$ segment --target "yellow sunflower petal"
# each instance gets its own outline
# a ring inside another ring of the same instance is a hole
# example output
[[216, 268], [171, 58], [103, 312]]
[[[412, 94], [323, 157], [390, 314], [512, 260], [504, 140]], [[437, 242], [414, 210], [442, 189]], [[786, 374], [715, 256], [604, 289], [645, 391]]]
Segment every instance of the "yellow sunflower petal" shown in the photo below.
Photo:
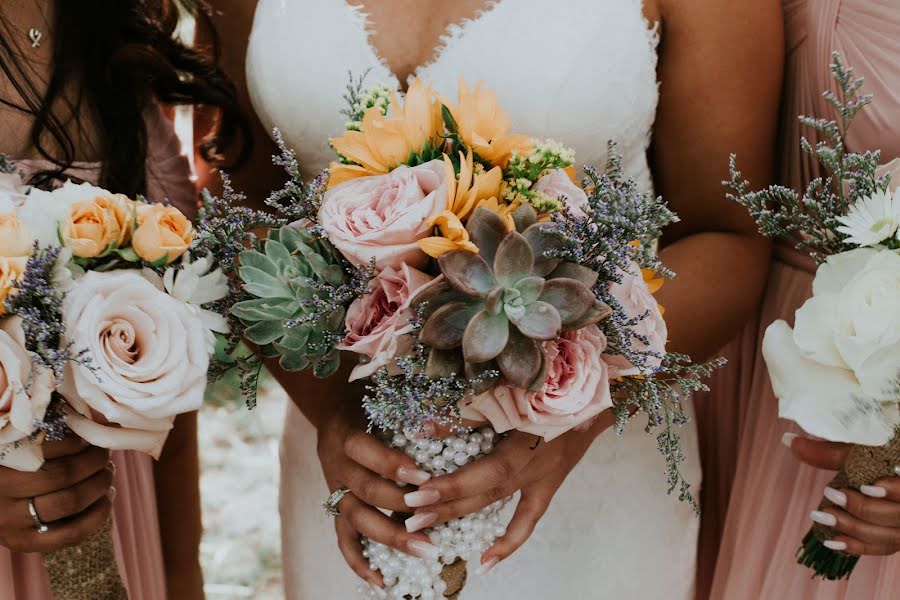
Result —
[[453, 250], [460, 249], [457, 243], [442, 237], [436, 236], [422, 239], [417, 242], [421, 250], [433, 258], [438, 258], [445, 253]]

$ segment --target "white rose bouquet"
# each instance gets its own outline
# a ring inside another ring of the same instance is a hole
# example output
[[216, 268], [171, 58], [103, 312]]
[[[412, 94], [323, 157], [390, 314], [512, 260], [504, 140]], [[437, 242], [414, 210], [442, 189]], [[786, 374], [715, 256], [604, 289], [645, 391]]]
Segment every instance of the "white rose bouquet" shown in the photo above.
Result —
[[[819, 264], [813, 284], [813, 296], [796, 312], [793, 330], [783, 319], [771, 324], [764, 334], [763, 351], [781, 417], [791, 419], [809, 433], [826, 440], [854, 444], [846, 462], [831, 487], [859, 487], [893, 474], [894, 465], [900, 464], [900, 252], [900, 194], [878, 152], [847, 153], [844, 141], [853, 118], [872, 98], [856, 96], [862, 83], [835, 53], [832, 69], [842, 94], [825, 93], [843, 123], [801, 117], [803, 123], [815, 129], [827, 141], [814, 148], [804, 139], [803, 149], [819, 159], [829, 176], [811, 181], [805, 195], [779, 186], [752, 193], [731, 160], [731, 198], [748, 208], [765, 235], [793, 239], [798, 249], [806, 249]], [[833, 536], [831, 529], [817, 524], [803, 542], [797, 560], [828, 580], [849, 577], [859, 557], [831, 550], [823, 544]], [[822, 509], [831, 505], [823, 500]]]
[[[217, 334], [228, 333], [228, 325], [218, 305], [230, 292], [227, 280], [204, 250], [194, 247], [194, 225], [175, 207], [138, 202], [91, 185], [68, 182], [51, 192], [25, 187], [8, 161], [0, 161], [7, 169], [0, 177], [0, 466], [31, 472], [43, 465], [42, 442], [63, 438], [69, 430], [95, 446], [120, 450], [137, 450], [158, 458], [177, 415], [198, 410], [202, 403]], [[104, 598], [126, 597], [114, 565], [110, 532], [106, 527], [78, 547], [44, 555], [55, 596], [76, 600], [92, 598], [102, 583]]]

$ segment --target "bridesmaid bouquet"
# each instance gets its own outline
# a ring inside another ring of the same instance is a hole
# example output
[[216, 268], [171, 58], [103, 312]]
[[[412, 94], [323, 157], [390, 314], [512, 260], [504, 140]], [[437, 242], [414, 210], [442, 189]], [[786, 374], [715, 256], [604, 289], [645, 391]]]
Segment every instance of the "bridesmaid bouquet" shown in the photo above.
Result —
[[[460, 82], [457, 103], [438, 97], [423, 81], [413, 82], [403, 100], [385, 86], [363, 90], [361, 81], [348, 87], [347, 131], [330, 142], [338, 157], [329, 170], [305, 184], [292, 153], [283, 147], [277, 162], [286, 168], [291, 181], [267, 200], [272, 214], [235, 209], [242, 197], [227, 189], [224, 201], [209, 198], [208, 210], [219, 216], [213, 229], [234, 232], [264, 225], [270, 228], [264, 243], [249, 233], [231, 238], [232, 248], [215, 254], [234, 256], [241, 289], [231, 310], [235, 328], [287, 370], [311, 369], [320, 378], [336, 373], [343, 350], [357, 357], [349, 380], [366, 379], [368, 394], [361, 400], [372, 426], [387, 444], [404, 449], [422, 468], [439, 477], [491, 451], [498, 434], [517, 429], [549, 440], [574, 428], [586, 428], [605, 409], [615, 409], [620, 429], [632, 415], [643, 410], [667, 460], [670, 491], [678, 487], [683, 500], [694, 501], [678, 469], [682, 457], [676, 427], [687, 420], [681, 405], [682, 394], [705, 388], [700, 380], [721, 362], [694, 366], [687, 357], [666, 352], [667, 327], [653, 293], [670, 273], [654, 254], [654, 241], [675, 216], [664, 203], [625, 179], [612, 144], [605, 173], [589, 167], [581, 184], [574, 179], [574, 152], [554, 141], [532, 139], [510, 132], [510, 120], [490, 91]], [[465, 579], [465, 559], [483, 552], [503, 533], [498, 502], [478, 514], [427, 530], [441, 557], [429, 563], [368, 541], [366, 550], [372, 567], [382, 571], [392, 598], [455, 597]], [[240, 357], [250, 404], [260, 359]], [[449, 439], [430, 440], [425, 433], [429, 423], [457, 429]], [[475, 432], [462, 426], [462, 419], [490, 424]]]
[[[782, 418], [791, 419], [811, 434], [830, 441], [854, 444], [844, 466], [830, 486], [835, 488], [871, 485], [883, 477], [894, 475], [894, 465], [900, 464], [900, 252], [900, 191], [887, 175], [882, 175], [880, 152], [848, 153], [844, 144], [854, 116], [872, 100], [856, 95], [862, 83], [835, 53], [833, 68], [840, 94], [826, 93], [826, 98], [838, 113], [839, 122], [801, 117], [803, 123], [815, 129], [825, 141], [814, 147], [804, 139], [803, 150], [818, 158], [829, 175], [811, 181], [804, 194], [778, 186], [752, 193], [732, 162], [731, 198], [748, 208], [765, 235], [792, 239], [798, 248], [809, 252], [819, 265], [813, 285], [813, 296], [796, 312], [793, 330], [784, 320], [770, 324], [764, 336], [763, 351]], [[835, 534], [830, 528], [816, 525], [803, 541], [797, 560], [828, 580], [849, 577], [859, 557], [830, 550], [827, 542]], [[826, 499], [821, 507], [832, 506]]]
[[[43, 464], [42, 442], [64, 438], [69, 429], [94, 446], [120, 450], [137, 450], [158, 458], [176, 415], [200, 409], [216, 333], [228, 332], [226, 318], [206, 308], [228, 293], [227, 280], [207, 256], [191, 259], [193, 224], [176, 208], [133, 200], [90, 185], [69, 182], [51, 192], [23, 187], [11, 164], [3, 161], [0, 177], [0, 465], [23, 471], [36, 471]], [[127, 597], [116, 568], [109, 524], [79, 546], [44, 555], [55, 597], [71, 600]], [[35, 499], [35, 527], [40, 527], [40, 499]]]

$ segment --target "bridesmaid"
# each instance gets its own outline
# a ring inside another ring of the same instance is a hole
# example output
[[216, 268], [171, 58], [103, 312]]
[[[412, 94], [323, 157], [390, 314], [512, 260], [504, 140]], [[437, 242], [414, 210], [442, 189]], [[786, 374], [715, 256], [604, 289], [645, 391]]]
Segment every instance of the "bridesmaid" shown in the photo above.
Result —
[[[889, 599], [900, 595], [900, 476], [883, 481], [882, 490], [839, 490], [847, 503], [846, 510], [830, 510], [841, 534], [832, 541], [852, 552], [865, 555], [848, 581], [832, 582], [811, 578], [811, 571], [795, 563], [795, 552], [811, 524], [811, 511], [816, 508], [846, 449], [838, 445], [806, 440], [797, 426], [779, 419], [777, 401], [772, 392], [759, 346], [764, 328], [777, 318], [792, 321], [795, 310], [810, 296], [815, 266], [809, 258], [783, 244], [778, 248], [761, 314], [727, 350], [734, 359], [704, 402], [699, 429], [708, 453], [704, 466], [704, 533], [697, 598], [737, 600], [767, 598], [815, 598], [819, 600]], [[897, 158], [900, 154], [900, 28], [900, 2], [893, 0], [784, 0], [787, 57], [779, 171], [781, 182], [798, 190], [821, 172], [818, 163], [800, 150], [800, 135], [811, 138], [814, 132], [798, 125], [798, 114], [832, 118], [832, 109], [822, 97], [823, 90], [835, 87], [829, 67], [834, 49], [867, 80], [861, 92], [874, 94], [874, 104], [864, 110], [854, 123], [847, 143], [851, 151], [881, 149], [884, 163], [893, 162], [894, 185], [900, 182]], [[716, 561], [717, 536], [723, 531]]]
[[[213, 66], [171, 38], [178, 13], [165, 0], [83, 0], [77, 3], [48, 0], [3, 0], [0, 14], [0, 152], [12, 156], [30, 184], [49, 188], [68, 178], [88, 181], [131, 196], [140, 193], [158, 201], [167, 199], [189, 214], [196, 212], [197, 198], [188, 163], [170, 121], [164, 116], [161, 104], [203, 104], [224, 110], [215, 142], [225, 145], [234, 137], [238, 116], [233, 90]], [[148, 455], [86, 447], [77, 437], [45, 446], [46, 466], [36, 473], [19, 473], [0, 467], [0, 599], [49, 600], [50, 590], [38, 553], [78, 542], [93, 532], [112, 510], [117, 560], [131, 600], [198, 599], [204, 597], [199, 560], [200, 522], [196, 414], [179, 416], [157, 464]], [[50, 529], [38, 534], [26, 508], [30, 498]]]

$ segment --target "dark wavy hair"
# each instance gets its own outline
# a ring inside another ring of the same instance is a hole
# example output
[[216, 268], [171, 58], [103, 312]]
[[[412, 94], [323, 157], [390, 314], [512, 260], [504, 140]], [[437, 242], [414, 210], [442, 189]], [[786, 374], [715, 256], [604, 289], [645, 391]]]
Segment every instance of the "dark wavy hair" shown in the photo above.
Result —
[[[202, 143], [201, 152], [208, 161], [219, 162], [224, 151], [241, 145], [234, 155], [240, 160], [249, 150], [249, 128], [239, 107], [234, 86], [211, 59], [175, 40], [173, 34], [178, 21], [178, 10], [171, 0], [58, 0], [54, 6], [52, 75], [43, 90], [30, 76], [27, 65], [23, 65], [9, 37], [13, 26], [0, 17], [0, 73], [5, 75], [20, 98], [19, 102], [0, 98], [1, 103], [35, 116], [30, 135], [32, 144], [42, 156], [57, 167], [36, 175], [30, 183], [39, 187], [62, 178], [63, 172], [75, 161], [76, 143], [62, 118], [53, 111], [61, 100], [74, 101], [73, 115], [89, 114], [102, 150], [100, 185], [112, 191], [132, 195], [146, 193], [147, 130], [144, 121], [144, 113], [157, 101], [169, 105], [204, 105], [218, 109], [218, 127]], [[76, 130], [83, 131], [81, 123], [76, 123]], [[74, 98], [69, 97], [74, 82]]]

